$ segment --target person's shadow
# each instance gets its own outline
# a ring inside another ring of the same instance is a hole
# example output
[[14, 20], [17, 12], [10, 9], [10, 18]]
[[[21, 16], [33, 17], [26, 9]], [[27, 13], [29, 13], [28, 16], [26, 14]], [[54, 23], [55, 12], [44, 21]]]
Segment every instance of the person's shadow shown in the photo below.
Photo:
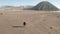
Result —
[[25, 27], [26, 26], [26, 22], [23, 22], [22, 26], [12, 26], [15, 28]]

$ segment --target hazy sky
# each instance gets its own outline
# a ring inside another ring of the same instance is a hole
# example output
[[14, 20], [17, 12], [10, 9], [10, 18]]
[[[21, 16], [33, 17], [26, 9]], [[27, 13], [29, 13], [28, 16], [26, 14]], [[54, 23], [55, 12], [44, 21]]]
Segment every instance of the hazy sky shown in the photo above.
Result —
[[[45, 0], [0, 0], [0, 6], [9, 5], [17, 6], [24, 5], [33, 5], [33, 6], [37, 4], [42, 1], [47, 1]], [[60, 0], [46, 0], [48, 1], [57, 7], [60, 8]]]

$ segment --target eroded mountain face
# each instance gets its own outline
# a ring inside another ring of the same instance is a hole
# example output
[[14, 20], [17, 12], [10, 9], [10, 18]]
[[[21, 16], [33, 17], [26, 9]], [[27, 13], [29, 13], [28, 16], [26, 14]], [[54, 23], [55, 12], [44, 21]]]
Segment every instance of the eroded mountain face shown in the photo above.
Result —
[[48, 11], [58, 11], [59, 9], [55, 6], [49, 2], [47, 1], [43, 1], [39, 3], [31, 9], [36, 10]]

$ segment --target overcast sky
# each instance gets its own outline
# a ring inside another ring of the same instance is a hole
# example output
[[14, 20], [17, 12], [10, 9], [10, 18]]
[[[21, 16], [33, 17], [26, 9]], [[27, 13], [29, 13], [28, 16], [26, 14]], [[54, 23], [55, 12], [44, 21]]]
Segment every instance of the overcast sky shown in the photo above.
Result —
[[[11, 5], [15, 6], [26, 5], [24, 6], [29, 5], [33, 5], [33, 6], [37, 4], [42, 1], [47, 1], [45, 0], [0, 0], [0, 6]], [[60, 0], [46, 0], [48, 1], [57, 7], [60, 8]]]

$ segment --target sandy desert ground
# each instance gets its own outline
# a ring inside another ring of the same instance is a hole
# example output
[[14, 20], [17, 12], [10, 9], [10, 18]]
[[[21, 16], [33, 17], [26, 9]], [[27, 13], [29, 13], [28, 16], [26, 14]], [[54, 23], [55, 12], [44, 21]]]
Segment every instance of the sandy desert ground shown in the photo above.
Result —
[[[40, 11], [26, 10], [0, 10], [0, 34], [60, 34], [60, 12], [50, 12]], [[26, 22], [26, 25], [24, 26], [23, 27], [23, 22]]]

